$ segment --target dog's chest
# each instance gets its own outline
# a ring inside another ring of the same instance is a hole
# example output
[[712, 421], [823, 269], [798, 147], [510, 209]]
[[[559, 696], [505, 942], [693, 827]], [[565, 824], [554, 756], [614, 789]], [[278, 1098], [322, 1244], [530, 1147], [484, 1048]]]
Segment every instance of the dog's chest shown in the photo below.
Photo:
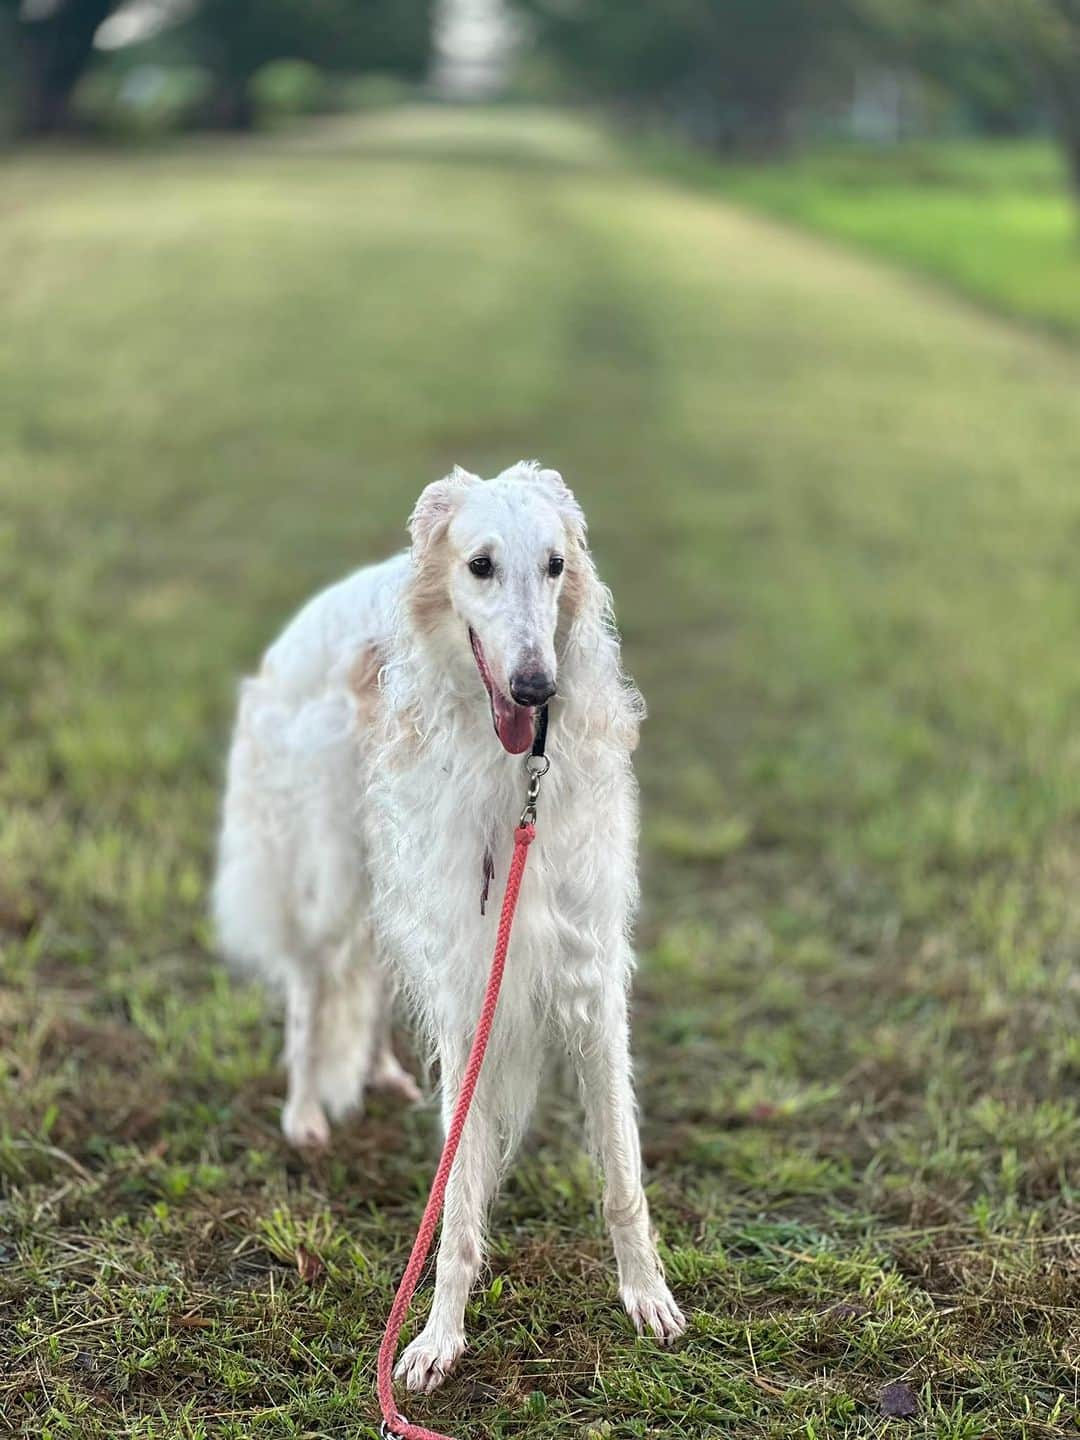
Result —
[[[513, 837], [526, 794], [525, 767], [517, 762], [458, 774], [453, 765], [421, 767], [372, 783], [372, 857], [378, 925], [412, 984], [419, 988], [450, 986], [476, 996], [486, 977], [495, 940], [513, 848]], [[589, 927], [596, 921], [596, 865], [584, 863], [582, 848], [588, 840], [580, 799], [552, 776], [540, 798], [536, 839], [532, 844], [515, 920], [505, 985], [535, 1006], [553, 1002], [561, 1009], [566, 994], [580, 995], [595, 960]]]

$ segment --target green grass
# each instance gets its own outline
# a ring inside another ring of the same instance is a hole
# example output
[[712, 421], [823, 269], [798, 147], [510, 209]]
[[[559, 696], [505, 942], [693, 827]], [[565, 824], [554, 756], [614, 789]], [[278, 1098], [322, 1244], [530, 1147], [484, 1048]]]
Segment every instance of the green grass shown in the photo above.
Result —
[[[10, 1433], [55, 1438], [373, 1436], [373, 1363], [380, 1327], [418, 1217], [435, 1149], [433, 1117], [378, 1102], [311, 1166], [280, 1143], [279, 1027], [258, 993], [230, 985], [211, 955], [204, 900], [233, 681], [312, 587], [397, 543], [414, 493], [456, 459], [486, 473], [526, 453], [559, 465], [579, 490], [651, 714], [640, 755], [645, 807], [644, 891], [634, 1028], [651, 1196], [690, 1333], [671, 1355], [633, 1337], [619, 1309], [593, 1181], [579, 1150], [576, 1110], [558, 1076], [493, 1219], [494, 1251], [458, 1379], [409, 1413], [461, 1436], [999, 1437], [1063, 1437], [1077, 1433], [1080, 847], [1079, 358], [892, 271], [629, 168], [569, 121], [417, 113], [244, 146], [201, 144], [139, 154], [39, 154], [7, 163], [0, 186], [0, 800], [0, 1177], [0, 1410]], [[915, 1392], [917, 1415], [886, 1423], [878, 1395], [897, 1380]]]
[[1064, 157], [1050, 141], [982, 142], [912, 143], [894, 147], [822, 147], [782, 164], [720, 167], [697, 156], [673, 154], [668, 146], [651, 146], [656, 161], [676, 167], [699, 182], [771, 214], [855, 244], [942, 281], [972, 299], [1072, 339], [1080, 338], [1080, 212], [1067, 180]]

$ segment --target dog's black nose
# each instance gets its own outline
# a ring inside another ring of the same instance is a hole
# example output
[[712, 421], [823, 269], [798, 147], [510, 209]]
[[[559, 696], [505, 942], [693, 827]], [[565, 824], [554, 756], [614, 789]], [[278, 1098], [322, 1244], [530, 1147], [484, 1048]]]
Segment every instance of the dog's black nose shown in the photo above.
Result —
[[544, 670], [520, 671], [512, 677], [510, 686], [512, 698], [518, 705], [530, 707], [541, 706], [555, 694], [556, 686], [552, 678]]

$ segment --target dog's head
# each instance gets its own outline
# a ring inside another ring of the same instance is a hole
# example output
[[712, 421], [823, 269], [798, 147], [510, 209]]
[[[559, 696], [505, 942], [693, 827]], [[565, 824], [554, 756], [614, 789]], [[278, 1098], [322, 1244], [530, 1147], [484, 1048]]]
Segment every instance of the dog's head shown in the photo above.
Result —
[[577, 603], [591, 568], [586, 549], [583, 514], [558, 472], [523, 462], [488, 482], [460, 469], [424, 489], [410, 519], [414, 568], [410, 599], [412, 621], [420, 633], [438, 641], [452, 661], [472, 660], [488, 695], [496, 734], [506, 751], [516, 755], [531, 748], [537, 709], [556, 693], [558, 681], [557, 634]]

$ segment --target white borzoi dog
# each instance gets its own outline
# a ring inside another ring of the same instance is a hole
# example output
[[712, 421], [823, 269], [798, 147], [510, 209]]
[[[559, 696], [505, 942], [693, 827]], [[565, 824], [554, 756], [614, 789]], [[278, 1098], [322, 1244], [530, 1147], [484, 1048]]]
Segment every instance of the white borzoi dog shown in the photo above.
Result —
[[268, 650], [259, 675], [244, 681], [230, 759], [214, 902], [222, 949], [282, 986], [286, 994], [288, 1090], [282, 1129], [296, 1146], [325, 1145], [328, 1121], [359, 1105], [366, 1085], [387, 1085], [414, 1096], [415, 1087], [390, 1050], [387, 991], [403, 991], [439, 1069], [444, 1125], [452, 1110], [482, 1000], [526, 777], [522, 757], [532, 745], [539, 706], [550, 700], [549, 768], [489, 1050], [447, 1193], [433, 1302], [425, 1328], [403, 1353], [397, 1371], [415, 1391], [438, 1386], [463, 1352], [466, 1298], [482, 1264], [485, 1214], [502, 1170], [528, 1122], [548, 1041], [564, 1046], [577, 1070], [591, 1141], [604, 1174], [604, 1208], [617, 1260], [621, 1299], [638, 1329], [670, 1342], [686, 1324], [665, 1282], [645, 1199], [628, 1046], [627, 993], [633, 958], [629, 933], [636, 900], [637, 795], [630, 761], [643, 711], [641, 698], [624, 676], [609, 602], [587, 548], [583, 513], [558, 473], [525, 462], [486, 482], [460, 469], [424, 489], [410, 519], [411, 550], [351, 576], [312, 599]]

